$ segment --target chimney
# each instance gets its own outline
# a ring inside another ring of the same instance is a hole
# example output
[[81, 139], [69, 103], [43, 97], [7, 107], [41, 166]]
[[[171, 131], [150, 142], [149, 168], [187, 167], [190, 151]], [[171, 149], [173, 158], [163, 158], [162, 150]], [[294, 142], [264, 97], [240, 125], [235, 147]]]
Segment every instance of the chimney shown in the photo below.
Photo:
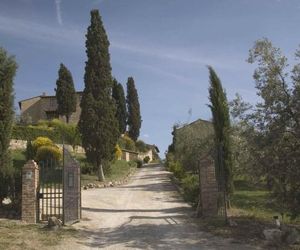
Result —
[[46, 92], [44, 92], [43, 91], [42, 96], [46, 96]]

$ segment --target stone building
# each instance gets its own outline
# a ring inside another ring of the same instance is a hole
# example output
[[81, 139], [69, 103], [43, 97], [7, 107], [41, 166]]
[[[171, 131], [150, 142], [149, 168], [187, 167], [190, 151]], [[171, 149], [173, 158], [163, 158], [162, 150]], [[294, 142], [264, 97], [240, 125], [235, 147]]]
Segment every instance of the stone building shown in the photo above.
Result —
[[[58, 115], [57, 110], [57, 101], [56, 96], [49, 96], [44, 93], [42, 95], [23, 100], [19, 101], [19, 106], [21, 113], [21, 120], [25, 123], [32, 124], [36, 124], [40, 120], [51, 120], [55, 118], [65, 121], [65, 117]], [[80, 104], [81, 99], [82, 95], [82, 92], [76, 92], [77, 96], [76, 112], [72, 113], [69, 119], [69, 123], [78, 123], [81, 111]]]

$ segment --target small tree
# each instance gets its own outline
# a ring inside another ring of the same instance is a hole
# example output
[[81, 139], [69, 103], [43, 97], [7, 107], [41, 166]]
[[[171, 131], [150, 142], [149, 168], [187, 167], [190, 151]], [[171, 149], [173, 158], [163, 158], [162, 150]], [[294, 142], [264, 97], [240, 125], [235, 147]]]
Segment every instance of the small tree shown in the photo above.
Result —
[[209, 66], [210, 81], [209, 94], [209, 99], [211, 103], [209, 106], [212, 112], [214, 129], [215, 137], [215, 143], [217, 154], [215, 161], [216, 167], [216, 174], [219, 187], [224, 193], [225, 203], [225, 207], [229, 205], [230, 194], [232, 194], [234, 189], [232, 171], [232, 166], [233, 164], [231, 147], [230, 128], [230, 122], [229, 109], [226, 95], [224, 91], [220, 80], [215, 72], [212, 67]]
[[13, 104], [14, 100], [13, 87], [13, 80], [17, 69], [17, 65], [14, 58], [8, 55], [6, 51], [2, 48], [0, 48], [0, 207], [3, 199], [7, 196], [8, 192], [9, 183], [9, 178], [12, 173], [11, 157], [10, 155], [9, 146], [11, 138], [13, 119]]
[[122, 84], [118, 83], [116, 79], [114, 79], [113, 82], [113, 90], [112, 95], [114, 99], [116, 102], [117, 111], [116, 112], [116, 116], [118, 120], [119, 124], [119, 130], [121, 134], [124, 134], [126, 131], [127, 114], [126, 107], [126, 103], [124, 91]]
[[113, 159], [115, 150], [115, 146], [119, 137], [118, 122], [116, 118], [116, 110], [115, 103], [112, 97], [112, 80], [110, 60], [109, 49], [109, 42], [98, 10], [91, 10], [91, 23], [88, 29], [86, 37], [86, 51], [88, 59], [86, 63], [84, 80], [85, 82], [85, 86], [81, 102], [81, 107], [82, 111], [80, 117], [79, 124], [79, 128], [82, 138], [82, 146], [84, 147], [88, 161], [95, 166], [98, 171], [98, 177], [101, 182], [104, 178], [103, 163]]
[[138, 94], [135, 85], [133, 77], [129, 77], [127, 83], [127, 97], [128, 117], [127, 123], [128, 125], [128, 133], [131, 138], [135, 141], [137, 141], [138, 137], [139, 137], [142, 120], [141, 121], [140, 106], [138, 96]]
[[57, 110], [58, 114], [66, 117], [66, 122], [69, 123], [69, 119], [72, 113], [76, 111], [76, 92], [74, 86], [73, 79], [71, 73], [66, 67], [66, 66], [61, 63], [60, 68], [58, 74], [58, 78], [56, 82], [56, 84], [57, 88], [55, 89], [58, 106]]

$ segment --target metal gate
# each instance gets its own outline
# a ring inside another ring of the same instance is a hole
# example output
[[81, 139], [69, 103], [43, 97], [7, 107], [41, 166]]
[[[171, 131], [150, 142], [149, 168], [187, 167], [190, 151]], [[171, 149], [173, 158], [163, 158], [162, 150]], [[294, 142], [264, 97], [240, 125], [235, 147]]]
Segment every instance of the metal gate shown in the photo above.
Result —
[[40, 176], [39, 180], [38, 203], [38, 215], [37, 217], [39, 221], [47, 221], [49, 217], [54, 216], [63, 221], [64, 224], [70, 224], [80, 220], [81, 216], [81, 204], [80, 171], [80, 167], [77, 161], [73, 159], [70, 153], [63, 147], [63, 161], [59, 163], [54, 161], [51, 159], [39, 162]]

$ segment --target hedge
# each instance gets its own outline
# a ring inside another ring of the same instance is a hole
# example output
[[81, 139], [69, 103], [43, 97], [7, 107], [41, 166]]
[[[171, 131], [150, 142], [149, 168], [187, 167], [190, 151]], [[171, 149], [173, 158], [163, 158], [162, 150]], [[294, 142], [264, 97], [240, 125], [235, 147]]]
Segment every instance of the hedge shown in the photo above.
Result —
[[38, 137], [47, 137], [56, 143], [62, 143], [62, 140], [59, 132], [53, 129], [44, 127], [32, 126], [25, 126], [15, 125], [13, 128], [12, 134], [12, 138], [14, 139], [21, 140], [33, 140], [37, 138]]

